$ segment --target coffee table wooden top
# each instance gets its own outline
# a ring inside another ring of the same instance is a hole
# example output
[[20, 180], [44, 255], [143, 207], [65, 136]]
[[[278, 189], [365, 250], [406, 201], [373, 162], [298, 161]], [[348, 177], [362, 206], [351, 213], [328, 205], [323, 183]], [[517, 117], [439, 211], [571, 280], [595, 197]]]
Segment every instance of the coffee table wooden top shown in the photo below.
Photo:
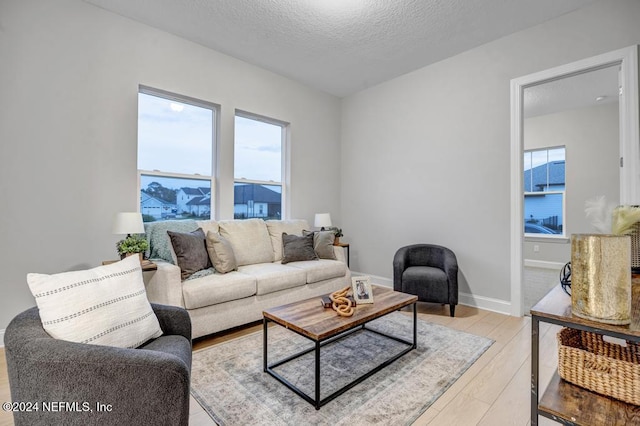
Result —
[[320, 296], [305, 300], [273, 308], [263, 311], [264, 317], [284, 327], [295, 331], [315, 341], [323, 340], [336, 335], [343, 331], [365, 323], [416, 302], [417, 296], [395, 291], [387, 287], [372, 285], [374, 304], [360, 304], [356, 306], [354, 315], [350, 317], [339, 316], [332, 308], [323, 308]]

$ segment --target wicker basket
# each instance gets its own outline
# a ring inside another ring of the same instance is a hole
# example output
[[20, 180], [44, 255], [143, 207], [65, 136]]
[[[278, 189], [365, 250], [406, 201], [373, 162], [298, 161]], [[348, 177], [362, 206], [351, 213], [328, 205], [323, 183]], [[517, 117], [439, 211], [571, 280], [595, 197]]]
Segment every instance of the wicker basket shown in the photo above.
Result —
[[632, 233], [630, 234], [631, 240], [631, 267], [633, 273], [640, 273], [640, 221], [634, 225]]
[[564, 328], [557, 334], [559, 355], [558, 364], [558, 373], [562, 379], [595, 392], [636, 405], [640, 405], [640, 345], [627, 341], [627, 347], [603, 341], [602, 335], [569, 328]]

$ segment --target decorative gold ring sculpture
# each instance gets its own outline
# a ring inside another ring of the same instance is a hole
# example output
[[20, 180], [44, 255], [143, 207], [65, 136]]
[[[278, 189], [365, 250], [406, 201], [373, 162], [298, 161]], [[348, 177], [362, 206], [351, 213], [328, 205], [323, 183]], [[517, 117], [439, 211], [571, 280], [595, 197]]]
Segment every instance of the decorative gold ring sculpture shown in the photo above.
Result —
[[329, 296], [332, 301], [332, 308], [336, 311], [338, 315], [348, 317], [353, 315], [355, 311], [351, 301], [346, 297], [351, 287], [346, 287], [342, 289], [332, 293]]

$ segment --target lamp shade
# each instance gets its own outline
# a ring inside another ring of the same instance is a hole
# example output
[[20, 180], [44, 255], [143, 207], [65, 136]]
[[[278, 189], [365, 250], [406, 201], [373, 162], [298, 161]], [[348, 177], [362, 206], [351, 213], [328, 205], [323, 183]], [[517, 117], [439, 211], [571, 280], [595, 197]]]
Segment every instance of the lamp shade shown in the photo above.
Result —
[[141, 213], [133, 212], [121, 212], [116, 214], [113, 225], [113, 234], [139, 234], [145, 232]]
[[330, 213], [316, 213], [315, 216], [314, 226], [317, 227], [328, 227], [332, 226], [331, 220]]

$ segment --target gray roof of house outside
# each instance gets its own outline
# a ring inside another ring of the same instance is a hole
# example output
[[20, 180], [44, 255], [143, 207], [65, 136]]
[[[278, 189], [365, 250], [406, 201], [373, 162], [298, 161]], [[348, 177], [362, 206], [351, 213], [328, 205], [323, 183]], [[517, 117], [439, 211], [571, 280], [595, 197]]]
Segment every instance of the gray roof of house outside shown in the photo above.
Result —
[[539, 191], [545, 187], [547, 183], [547, 164], [549, 165], [549, 185], [565, 185], [565, 161], [553, 161], [533, 168], [524, 172], [524, 185], [525, 191], [531, 191], [531, 179], [533, 179], [533, 191]]
[[183, 187], [181, 188], [180, 188], [184, 193], [188, 195], [205, 196], [209, 194], [210, 192], [210, 188], [203, 187], [195, 188], [187, 187]]
[[204, 205], [209, 206], [210, 204], [210, 197], [206, 196], [207, 197], [195, 197], [185, 204], [191, 206], [200, 205]]
[[274, 204], [277, 203], [281, 203], [281, 194], [265, 187], [261, 185], [249, 184], [244, 185], [236, 185], [234, 188], [234, 204], [247, 204], [247, 201], [252, 200], [253, 202]]

